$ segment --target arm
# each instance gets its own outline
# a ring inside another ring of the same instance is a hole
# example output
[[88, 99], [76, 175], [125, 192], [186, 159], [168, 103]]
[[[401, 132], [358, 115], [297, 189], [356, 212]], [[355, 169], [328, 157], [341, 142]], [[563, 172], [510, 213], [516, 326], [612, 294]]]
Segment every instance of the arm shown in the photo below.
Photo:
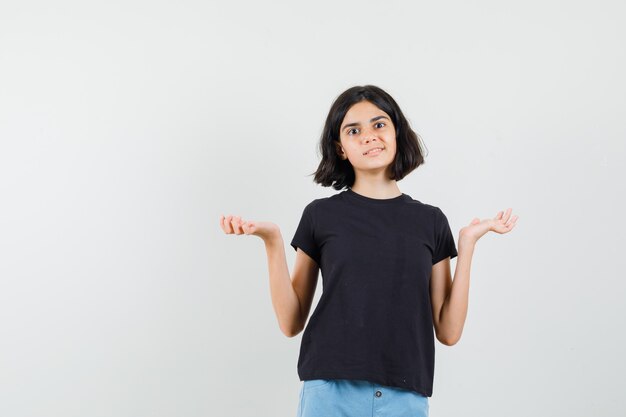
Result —
[[454, 281], [451, 280], [450, 263], [450, 257], [446, 258], [433, 266], [431, 280], [431, 300], [436, 337], [442, 343], [449, 346], [456, 344], [461, 336], [467, 315], [471, 261], [474, 252], [475, 242], [460, 238], [459, 245], [458, 257], [454, 275]]
[[272, 304], [282, 332], [288, 337], [292, 337], [300, 333], [304, 327], [310, 310], [317, 283], [319, 267], [305, 252], [298, 248], [296, 255], [293, 280], [289, 275], [283, 239], [279, 231], [265, 241], [268, 263]]
[[226, 216], [220, 215], [220, 226], [226, 234], [244, 235], [255, 235], [263, 239], [266, 248], [270, 280], [270, 288], [273, 307], [278, 320], [280, 329], [286, 336], [291, 337], [296, 335], [303, 329], [308, 316], [316, 287], [319, 268], [315, 261], [299, 248], [297, 252], [293, 279], [290, 278], [286, 260], [284, 244], [280, 230], [275, 224], [268, 222], [245, 221], [239, 216]]
[[451, 278], [449, 257], [439, 262], [433, 266], [431, 278], [431, 286], [430, 290], [433, 319], [437, 339], [442, 343], [449, 346], [456, 344], [460, 339], [466, 319], [468, 308], [468, 300], [471, 262], [476, 243], [485, 233], [492, 231], [501, 234], [510, 232], [516, 224], [518, 216], [510, 217], [512, 209], [508, 208], [506, 213], [499, 211], [495, 218], [481, 221], [475, 217], [469, 225], [461, 229], [459, 236], [459, 244], [458, 257], [454, 275], [454, 282]]

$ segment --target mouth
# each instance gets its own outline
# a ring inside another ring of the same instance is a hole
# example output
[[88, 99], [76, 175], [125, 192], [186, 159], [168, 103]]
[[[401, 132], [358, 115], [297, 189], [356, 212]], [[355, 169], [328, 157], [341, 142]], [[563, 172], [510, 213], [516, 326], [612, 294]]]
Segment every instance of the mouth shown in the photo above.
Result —
[[368, 152], [363, 153], [364, 156], [374, 156], [379, 154], [385, 149], [381, 147], [377, 147], [377, 148], [370, 149]]

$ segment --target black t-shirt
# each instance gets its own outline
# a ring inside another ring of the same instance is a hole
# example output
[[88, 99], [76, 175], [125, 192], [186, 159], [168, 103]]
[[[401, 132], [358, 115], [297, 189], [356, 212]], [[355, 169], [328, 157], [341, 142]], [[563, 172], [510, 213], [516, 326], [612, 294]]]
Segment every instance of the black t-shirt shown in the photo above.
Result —
[[347, 379], [362, 380], [411, 390], [431, 397], [434, 373], [435, 340], [429, 289], [432, 266], [444, 258], [458, 255], [447, 218], [439, 208], [416, 200], [405, 194], [390, 199], [372, 199], [348, 189], [330, 197], [315, 199], [304, 208], [300, 222], [290, 244], [295, 250], [299, 247], [318, 263], [321, 271], [323, 292], [306, 326], [302, 337], [298, 365], [299, 380], [322, 379]]

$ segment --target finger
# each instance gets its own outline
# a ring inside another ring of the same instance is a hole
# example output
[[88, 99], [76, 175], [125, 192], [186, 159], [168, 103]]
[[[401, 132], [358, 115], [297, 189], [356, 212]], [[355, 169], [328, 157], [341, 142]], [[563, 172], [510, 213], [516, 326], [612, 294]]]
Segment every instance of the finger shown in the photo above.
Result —
[[503, 211], [499, 211], [495, 217], [493, 218], [497, 220], [501, 219], [502, 215], [503, 215]]
[[513, 208], [509, 208], [505, 211], [504, 215], [502, 219], [505, 224], [508, 220], [509, 220], [512, 209]]
[[245, 232], [242, 227], [243, 219], [239, 217], [238, 216], [237, 223], [237, 229], [238, 233], [236, 234], [245, 234]]
[[240, 223], [240, 216], [234, 216], [231, 222], [233, 227], [233, 230], [235, 234], [239, 235], [243, 233], [241, 230]]
[[519, 216], [515, 215], [506, 223], [507, 227], [512, 227], [516, 222]]
[[245, 234], [248, 235], [251, 233], [251, 223], [247, 222], [249, 221], [245, 221], [243, 222], [242, 223], [242, 228]]
[[220, 216], [220, 226], [222, 230], [226, 233], [228, 233], [228, 230], [226, 222], [226, 218], [223, 214], [221, 215]]
[[233, 232], [231, 221], [232, 217], [232, 215], [229, 215], [225, 217], [224, 222], [225, 232], [228, 234], [232, 234]]

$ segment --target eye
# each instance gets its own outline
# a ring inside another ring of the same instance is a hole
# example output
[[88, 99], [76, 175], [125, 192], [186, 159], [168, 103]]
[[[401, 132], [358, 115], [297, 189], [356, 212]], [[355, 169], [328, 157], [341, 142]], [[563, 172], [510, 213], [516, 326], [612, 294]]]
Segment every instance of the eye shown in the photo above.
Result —
[[375, 124], [377, 125], [382, 124], [383, 126], [387, 125], [383, 122], [379, 122]]
[[347, 133], [348, 135], [352, 135], [351, 134], [350, 132], [354, 130], [356, 130], [356, 128], [351, 128], [353, 129], [349, 129]]

